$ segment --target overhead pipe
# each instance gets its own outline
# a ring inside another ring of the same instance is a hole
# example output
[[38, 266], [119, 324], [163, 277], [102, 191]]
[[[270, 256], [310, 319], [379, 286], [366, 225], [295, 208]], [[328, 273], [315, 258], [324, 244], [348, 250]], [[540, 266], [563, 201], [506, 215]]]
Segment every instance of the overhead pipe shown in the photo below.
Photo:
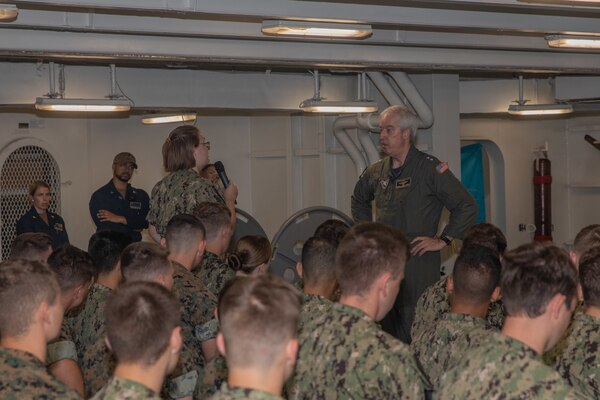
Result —
[[399, 88], [403, 93], [405, 95], [408, 102], [413, 108], [421, 121], [420, 128], [428, 128], [432, 126], [434, 121], [433, 111], [425, 101], [408, 75], [404, 72], [399, 71], [397, 72], [390, 72], [388, 73], [397, 84]]
[[360, 176], [367, 166], [367, 164], [361, 152], [354, 142], [349, 136], [345, 129], [355, 129], [357, 125], [356, 117], [352, 116], [345, 117], [339, 117], [334, 121], [333, 128], [334, 135], [340, 144], [348, 154], [355, 165], [357, 176]]

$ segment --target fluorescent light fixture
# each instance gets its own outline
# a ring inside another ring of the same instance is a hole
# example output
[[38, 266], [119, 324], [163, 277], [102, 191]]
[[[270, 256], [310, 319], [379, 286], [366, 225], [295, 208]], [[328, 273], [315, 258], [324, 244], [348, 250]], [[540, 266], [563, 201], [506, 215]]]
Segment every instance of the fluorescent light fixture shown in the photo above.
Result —
[[300, 104], [301, 109], [306, 112], [331, 113], [369, 113], [378, 111], [378, 107], [377, 103], [369, 101], [325, 101], [320, 99], [316, 99], [307, 99]]
[[92, 112], [116, 112], [129, 111], [131, 107], [131, 103], [127, 100], [115, 99], [81, 99], [59, 98], [50, 98], [38, 97], [36, 100], [35, 106], [36, 110], [53, 111]]
[[549, 47], [562, 48], [570, 48], [593, 49], [600, 49], [600, 36], [588, 36], [566, 35], [547, 35], [546, 38]]
[[522, 105], [516, 104], [513, 105], [509, 105], [508, 112], [509, 114], [514, 115], [530, 116], [535, 115], [555, 115], [573, 113], [573, 107], [569, 104], [533, 104], [529, 105], [525, 104]]
[[12, 20], [16, 18], [18, 14], [18, 10], [16, 6], [14, 5], [4, 4], [0, 4], [0, 21], [5, 21]]
[[142, 123], [147, 124], [156, 124], [175, 123], [188, 122], [195, 121], [197, 116], [196, 113], [180, 113], [178, 114], [147, 114], [142, 117]]
[[340, 38], [363, 39], [372, 35], [372, 29], [370, 25], [351, 24], [323, 22], [276, 20], [264, 20], [262, 24], [262, 33], [269, 35], [298, 36], [332, 38]]

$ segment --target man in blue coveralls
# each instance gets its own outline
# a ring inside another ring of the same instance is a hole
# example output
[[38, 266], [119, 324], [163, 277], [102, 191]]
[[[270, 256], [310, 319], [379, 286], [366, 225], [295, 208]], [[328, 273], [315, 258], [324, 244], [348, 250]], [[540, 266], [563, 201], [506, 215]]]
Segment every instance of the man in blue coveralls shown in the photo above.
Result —
[[108, 183], [94, 192], [90, 200], [89, 205], [91, 216], [95, 223], [98, 231], [105, 230], [119, 231], [129, 234], [134, 241], [141, 241], [141, 231], [148, 227], [147, 215], [149, 210], [149, 196], [144, 190], [133, 187], [128, 183], [132, 176], [134, 170], [138, 167], [134, 156], [126, 151], [115, 155], [112, 167], [113, 171], [113, 177]]

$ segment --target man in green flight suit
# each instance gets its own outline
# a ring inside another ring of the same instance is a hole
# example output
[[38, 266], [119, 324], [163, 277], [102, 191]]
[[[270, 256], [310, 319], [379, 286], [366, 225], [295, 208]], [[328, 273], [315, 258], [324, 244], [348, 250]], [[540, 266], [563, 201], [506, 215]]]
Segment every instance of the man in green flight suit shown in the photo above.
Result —
[[[461, 239], [466, 231], [476, 222], [477, 206], [471, 195], [449, 169], [447, 164], [416, 149], [413, 143], [419, 121], [418, 117], [410, 110], [402, 106], [396, 105], [389, 107], [380, 114], [380, 139], [381, 149], [387, 156], [367, 168], [360, 177], [354, 189], [351, 203], [352, 215], [355, 221], [372, 221], [371, 201], [375, 200], [376, 221], [391, 225], [402, 231], [411, 242], [411, 257], [406, 266], [406, 275], [394, 307], [382, 322], [384, 329], [405, 342], [410, 343], [410, 332], [416, 302], [425, 289], [440, 278], [440, 250], [451, 243], [454, 238]], [[438, 237], [437, 233], [441, 214], [444, 207], [450, 211], [450, 221]]]

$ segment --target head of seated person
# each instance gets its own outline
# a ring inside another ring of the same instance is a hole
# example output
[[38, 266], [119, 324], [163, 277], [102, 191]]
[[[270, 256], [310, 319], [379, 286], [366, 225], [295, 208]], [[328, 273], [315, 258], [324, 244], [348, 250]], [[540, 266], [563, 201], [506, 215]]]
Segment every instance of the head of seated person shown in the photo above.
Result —
[[577, 267], [579, 263], [579, 259], [587, 252], [593, 248], [600, 246], [600, 224], [592, 224], [594, 225], [589, 225], [581, 229], [576, 236], [574, 240], [572, 252], [571, 250], [570, 254], [571, 258]]
[[507, 248], [507, 241], [505, 236], [499, 228], [492, 224], [485, 222], [474, 225], [468, 230], [463, 241], [462, 247], [468, 247], [472, 245], [478, 245], [486, 247], [496, 252], [497, 255], [501, 260]]
[[231, 211], [224, 205], [219, 203], [209, 202], [201, 202], [195, 209], [193, 213], [201, 222], [205, 229], [207, 245], [206, 251], [219, 255], [223, 254], [229, 246], [233, 233], [231, 226]]
[[139, 242], [131, 244], [124, 249], [120, 259], [121, 269], [123, 276], [125, 282], [156, 282], [171, 290], [173, 286], [173, 277], [174, 271], [173, 266], [169, 258], [169, 252], [157, 244], [146, 242]]
[[283, 384], [293, 371], [298, 347], [298, 324], [301, 298], [298, 291], [288, 283], [278, 277], [268, 274], [254, 276], [237, 276], [226, 283], [219, 297], [218, 312], [221, 330], [217, 337], [217, 344], [220, 351], [226, 358], [229, 371], [228, 382], [229, 386], [262, 390], [276, 395], [280, 395]]
[[198, 218], [190, 214], [180, 214], [171, 218], [167, 225], [165, 237], [161, 239], [161, 245], [169, 251], [171, 259], [181, 264], [186, 268], [190, 270], [199, 265], [202, 259], [206, 245], [204, 225]]
[[496, 252], [490, 248], [479, 245], [471, 244], [462, 248], [461, 252], [454, 265], [453, 275], [448, 278], [447, 290], [450, 294], [451, 312], [470, 315], [481, 318], [485, 318], [490, 302], [498, 300], [500, 292], [499, 286], [501, 270], [501, 264]]
[[61, 290], [60, 299], [61, 303], [66, 312], [81, 305], [85, 299], [94, 280], [96, 274], [96, 270], [92, 258], [84, 251], [72, 245], [64, 245], [55, 250], [48, 259], [48, 265], [55, 274]]
[[88, 243], [88, 253], [92, 259], [96, 268], [97, 282], [112, 289], [116, 288], [122, 279], [120, 260], [121, 253], [132, 241], [131, 236], [122, 232], [110, 231], [99, 231], [91, 236]]
[[228, 258], [228, 263], [231, 268], [236, 271], [236, 275], [260, 275], [268, 272], [272, 256], [272, 250], [271, 245], [268, 239], [264, 237], [256, 235], [248, 235], [239, 239], [236, 244], [235, 251]]
[[105, 312], [106, 318], [106, 338], [107, 346], [111, 349], [117, 360], [117, 365], [114, 372], [115, 377], [138, 382], [157, 393], [160, 392], [164, 379], [176, 367], [182, 345], [182, 341], [179, 324], [180, 318], [180, 304], [170, 291], [160, 284], [149, 282], [124, 283], [108, 297], [106, 304]]
[[302, 277], [305, 293], [319, 295], [329, 299], [333, 299], [337, 286], [337, 281], [335, 275], [335, 256], [338, 243], [332, 238], [313, 236], [304, 243], [302, 250], [301, 259], [296, 266], [298, 274]]
[[52, 251], [52, 239], [48, 234], [42, 233], [27, 232], [19, 235], [14, 239], [11, 245], [10, 259], [24, 259], [34, 261], [39, 261], [46, 262]]
[[314, 232], [314, 236], [317, 237], [326, 238], [336, 242], [336, 247], [338, 243], [339, 244], [351, 227], [343, 221], [336, 219], [329, 219], [320, 224]]
[[335, 275], [341, 291], [340, 302], [362, 310], [370, 317], [379, 322], [391, 309], [400, 290], [400, 284], [404, 276], [406, 262], [409, 256], [407, 240], [400, 231], [390, 226], [375, 222], [365, 222], [353, 226], [341, 242], [336, 252]]

